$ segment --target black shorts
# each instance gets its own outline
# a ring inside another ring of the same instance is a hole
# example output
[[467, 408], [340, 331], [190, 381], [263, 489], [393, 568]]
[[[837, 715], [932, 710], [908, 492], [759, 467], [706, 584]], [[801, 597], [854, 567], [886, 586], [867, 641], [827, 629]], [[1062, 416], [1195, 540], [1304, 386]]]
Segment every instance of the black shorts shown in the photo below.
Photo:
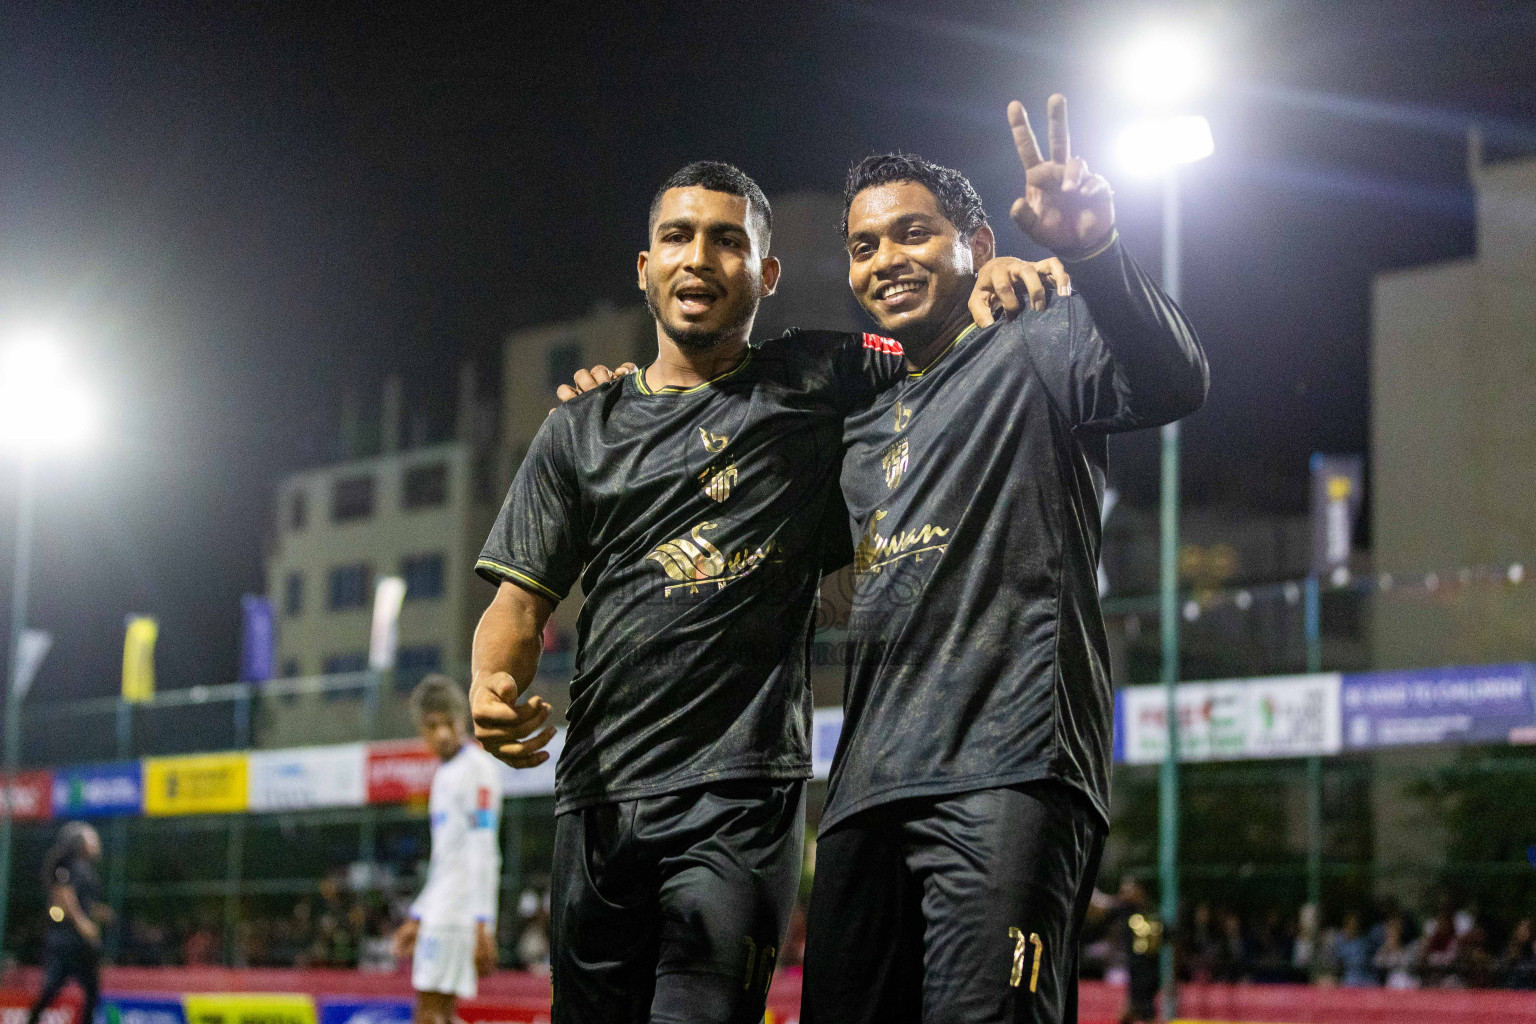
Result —
[[804, 828], [804, 783], [745, 779], [661, 796], [595, 806], [557, 816], [551, 899], [553, 1024], [606, 1024], [696, 1022], [756, 1024], [763, 1019], [767, 990], [799, 885]]
[[808, 926], [801, 1021], [805, 1024], [1048, 1022], [1054, 1024], [1077, 1021], [1077, 938], [1091, 898], [1104, 840], [1103, 822], [1084, 797], [1063, 784], [1046, 782], [893, 802], [852, 817], [819, 838]]

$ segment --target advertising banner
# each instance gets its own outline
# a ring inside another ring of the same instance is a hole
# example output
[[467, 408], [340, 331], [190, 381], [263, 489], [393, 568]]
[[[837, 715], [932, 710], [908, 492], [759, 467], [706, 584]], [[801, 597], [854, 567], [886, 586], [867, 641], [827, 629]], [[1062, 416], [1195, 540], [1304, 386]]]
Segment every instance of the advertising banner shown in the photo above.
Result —
[[489, 1002], [471, 1001], [460, 1003], [457, 1010], [458, 1017], [467, 1024], [550, 1024], [551, 1012], [548, 1002], [539, 1003], [528, 1001]]
[[305, 994], [249, 993], [188, 994], [184, 996], [187, 1024], [318, 1024], [313, 997]]
[[54, 775], [52, 797], [56, 817], [104, 817], [139, 814], [143, 804], [142, 768], [138, 760], [103, 764], [77, 765], [58, 770]]
[[240, 682], [262, 682], [275, 676], [275, 633], [273, 607], [267, 597], [251, 594], [241, 596], [242, 627], [240, 653]]
[[247, 808], [247, 759], [244, 753], [221, 753], [161, 758], [146, 758], [143, 763], [144, 810], [146, 814], [158, 816], [171, 815], [240, 812]]
[[319, 1002], [319, 1024], [410, 1024], [413, 1018], [413, 1003], [406, 999], [361, 999], [340, 997], [336, 998], [322, 997]]
[[566, 738], [566, 730], [561, 726], [544, 749], [551, 755], [545, 762], [531, 769], [515, 769], [501, 763], [504, 797], [553, 795], [555, 788], [555, 769]]
[[126, 617], [121, 696], [123, 700], [132, 703], [151, 701], [155, 694], [154, 651], [158, 635], [158, 623], [153, 617], [131, 615]]
[[1346, 747], [1354, 749], [1423, 744], [1536, 742], [1536, 701], [1532, 665], [1515, 664], [1369, 673], [1343, 676], [1342, 697]]
[[1315, 576], [1326, 576], [1335, 569], [1348, 566], [1354, 529], [1362, 508], [1364, 476], [1362, 456], [1356, 455], [1328, 455], [1314, 453], [1311, 458], [1311, 500], [1312, 550], [1311, 571]]
[[247, 757], [248, 810], [267, 811], [330, 807], [363, 806], [367, 795], [366, 778], [367, 749], [365, 744], [357, 743], [251, 752]]
[[130, 996], [107, 994], [102, 999], [98, 1020], [103, 1024], [187, 1024], [185, 1009], [181, 999]]
[[[1337, 674], [1311, 675], [1179, 684], [1176, 693], [1180, 738], [1180, 759], [1184, 761], [1273, 758], [1334, 754], [1341, 750], [1340, 695], [1341, 677]], [[1117, 752], [1126, 764], [1148, 764], [1161, 762], [1167, 747], [1166, 696], [1162, 686], [1127, 687], [1118, 696], [1117, 705], [1121, 711]]]
[[[74, 988], [66, 988], [52, 1006], [45, 1010], [41, 1016], [39, 1024], [77, 1024], [81, 1016], [81, 1005], [79, 996]], [[0, 1024], [26, 1024], [29, 1016], [29, 1008], [35, 996], [35, 992], [20, 990], [0, 991]]]
[[0, 799], [9, 804], [13, 820], [44, 820], [52, 817], [52, 789], [53, 777], [51, 771], [30, 771], [19, 773], [5, 782], [4, 786], [0, 788]]
[[402, 740], [367, 744], [366, 791], [368, 803], [400, 803], [426, 799], [430, 792], [431, 779], [440, 762], [420, 740]]
[[827, 779], [830, 774], [831, 765], [840, 735], [843, 719], [842, 708], [814, 708], [811, 738], [813, 777], [817, 779]]

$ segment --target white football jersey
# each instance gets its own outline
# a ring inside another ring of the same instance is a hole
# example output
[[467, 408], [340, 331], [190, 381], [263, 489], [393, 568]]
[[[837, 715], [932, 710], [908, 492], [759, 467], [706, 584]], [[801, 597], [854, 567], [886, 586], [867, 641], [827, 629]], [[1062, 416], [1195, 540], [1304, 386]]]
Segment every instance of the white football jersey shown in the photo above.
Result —
[[494, 757], [472, 742], [466, 742], [457, 753], [436, 770], [430, 792], [431, 852], [427, 883], [412, 906], [411, 916], [421, 921], [423, 928], [472, 926], [475, 922], [485, 922], [494, 928], [497, 912], [500, 873], [499, 824], [504, 790], [500, 768]]

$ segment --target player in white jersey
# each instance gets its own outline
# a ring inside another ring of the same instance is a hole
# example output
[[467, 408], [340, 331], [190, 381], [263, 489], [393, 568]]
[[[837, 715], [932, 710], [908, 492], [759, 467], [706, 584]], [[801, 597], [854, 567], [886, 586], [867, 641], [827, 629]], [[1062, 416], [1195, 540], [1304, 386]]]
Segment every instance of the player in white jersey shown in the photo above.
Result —
[[417, 995], [415, 1024], [453, 1024], [457, 997], [475, 997], [478, 977], [493, 971], [497, 961], [495, 937], [500, 867], [498, 836], [503, 793], [499, 762], [467, 737], [468, 706], [464, 692], [446, 676], [430, 675], [412, 692], [411, 703], [419, 734], [443, 762], [434, 775], [429, 800], [432, 846], [427, 882], [395, 938], [396, 956], [413, 955], [412, 983]]

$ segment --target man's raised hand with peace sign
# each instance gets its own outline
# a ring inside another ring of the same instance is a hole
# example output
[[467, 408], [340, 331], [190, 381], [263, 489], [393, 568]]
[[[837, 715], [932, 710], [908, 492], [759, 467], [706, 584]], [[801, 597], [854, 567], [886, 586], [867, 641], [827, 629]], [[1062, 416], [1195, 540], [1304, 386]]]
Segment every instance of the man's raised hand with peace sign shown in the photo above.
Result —
[[1048, 127], [1049, 159], [1043, 158], [1023, 105], [1017, 101], [1010, 102], [1007, 112], [1013, 139], [1025, 172], [1025, 194], [1014, 202], [1009, 214], [1017, 226], [1034, 240], [1065, 260], [1080, 259], [1096, 253], [1113, 238], [1115, 220], [1112, 189], [1103, 177], [1090, 172], [1084, 159], [1071, 155], [1066, 98], [1058, 93], [1048, 99]]

